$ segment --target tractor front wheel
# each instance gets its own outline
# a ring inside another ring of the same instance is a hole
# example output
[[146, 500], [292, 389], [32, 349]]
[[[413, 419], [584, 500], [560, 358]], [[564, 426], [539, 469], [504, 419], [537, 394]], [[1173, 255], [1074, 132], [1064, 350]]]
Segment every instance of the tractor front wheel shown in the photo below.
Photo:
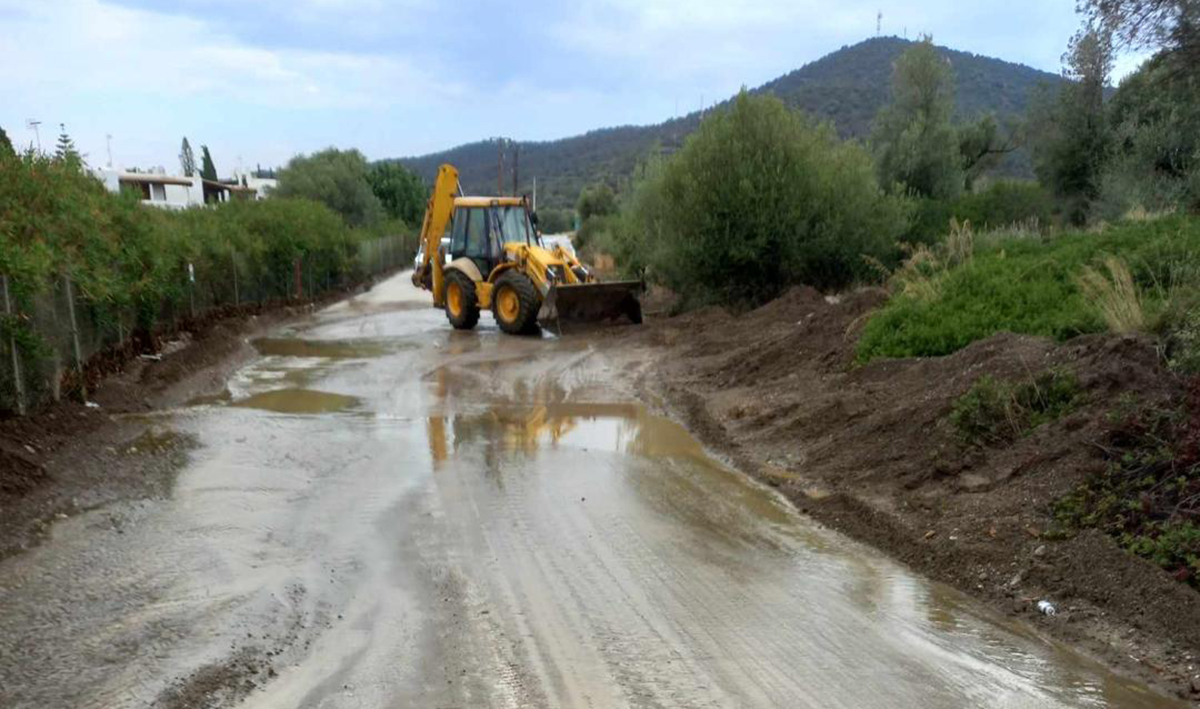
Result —
[[530, 278], [515, 270], [508, 270], [497, 279], [493, 296], [493, 311], [497, 323], [504, 332], [510, 334], [530, 334], [538, 330], [537, 317], [542, 302], [537, 290]]
[[446, 273], [445, 311], [450, 322], [455, 329], [468, 330], [473, 329], [479, 320], [480, 312], [475, 284], [470, 277], [458, 270], [451, 270]]

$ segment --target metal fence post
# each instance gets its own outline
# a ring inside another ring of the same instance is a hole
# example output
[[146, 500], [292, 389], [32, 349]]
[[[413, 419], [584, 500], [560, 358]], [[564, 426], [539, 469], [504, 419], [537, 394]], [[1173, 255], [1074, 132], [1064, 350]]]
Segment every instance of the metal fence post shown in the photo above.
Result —
[[187, 267], [188, 275], [188, 284], [189, 294], [190, 312], [191, 318], [194, 320], [196, 316], [194, 290], [195, 278], [194, 265], [189, 262]]
[[80, 388], [83, 399], [86, 403], [87, 393], [82, 352], [79, 339], [79, 334], [75, 309], [72, 283], [68, 275], [64, 275], [65, 284], [72, 336], [76, 368], [78, 374], [80, 378]]
[[[9, 342], [11, 351], [14, 382], [17, 398], [17, 404], [18, 414], [22, 416], [26, 414], [25, 394], [19, 356], [14, 332], [10, 332]], [[13, 315], [7, 275], [2, 275], [0, 279], [3, 284], [3, 293], [5, 312], [11, 321]]]
[[237, 269], [236, 252], [231, 252], [231, 260], [233, 276], [233, 282], [235, 307], [240, 306], [240, 298]]

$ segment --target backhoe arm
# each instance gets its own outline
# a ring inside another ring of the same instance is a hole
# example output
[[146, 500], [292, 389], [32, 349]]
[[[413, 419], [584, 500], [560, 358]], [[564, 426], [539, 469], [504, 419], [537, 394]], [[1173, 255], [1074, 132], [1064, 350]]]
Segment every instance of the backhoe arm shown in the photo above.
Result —
[[452, 166], [444, 163], [439, 168], [431, 196], [428, 201], [421, 233], [421, 242], [423, 246], [423, 257], [413, 274], [413, 284], [424, 289], [426, 273], [431, 273], [430, 283], [435, 307], [443, 307], [445, 294], [443, 266], [442, 260], [438, 255], [442, 236], [445, 232], [453, 211], [454, 200], [459, 191], [458, 171]]

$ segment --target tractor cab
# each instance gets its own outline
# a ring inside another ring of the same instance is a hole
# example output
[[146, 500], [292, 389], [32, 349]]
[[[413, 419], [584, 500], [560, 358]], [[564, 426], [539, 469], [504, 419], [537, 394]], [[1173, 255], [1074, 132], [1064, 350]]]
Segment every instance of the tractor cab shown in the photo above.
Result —
[[454, 208], [449, 229], [449, 261], [464, 257], [470, 259], [485, 276], [505, 260], [504, 245], [508, 243], [518, 243], [533, 246], [540, 245], [539, 238], [531, 221], [527, 202], [518, 198], [497, 198], [459, 197], [454, 200]]

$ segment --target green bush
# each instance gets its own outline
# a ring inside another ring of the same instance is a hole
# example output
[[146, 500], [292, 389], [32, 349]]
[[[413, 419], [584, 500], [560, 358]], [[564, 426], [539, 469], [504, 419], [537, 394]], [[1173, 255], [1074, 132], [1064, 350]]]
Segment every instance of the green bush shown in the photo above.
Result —
[[984, 230], [1006, 227], [1016, 224], [1046, 228], [1053, 220], [1053, 200], [1049, 192], [1035, 182], [1007, 181], [994, 182], [979, 191], [962, 195], [950, 201], [922, 200], [918, 201], [912, 225], [904, 241], [913, 244], [934, 244], [946, 234], [952, 219], [961, 223], [968, 222], [976, 229]]
[[236, 267], [245, 290], [257, 283], [261, 300], [289, 296], [293, 261], [300, 258], [316, 284], [333, 285], [355, 277], [358, 244], [372, 233], [350, 229], [338, 215], [320, 203], [299, 199], [230, 202], [211, 207], [172, 212], [144, 206], [134, 194], [109, 194], [102, 184], [68, 161], [27, 154], [0, 158], [0, 273], [9, 276], [11, 294], [24, 304], [66, 276], [101, 320], [118, 312], [136, 312], [138, 326], [149, 328], [188, 297], [187, 264], [202, 276], [207, 302], [233, 302], [232, 293], [216, 292], [223, 288], [231, 290]]
[[982, 242], [973, 258], [936, 276], [934, 295], [926, 297], [906, 293], [895, 296], [867, 322], [858, 345], [859, 361], [883, 357], [937, 356], [949, 354], [974, 342], [1002, 331], [1064, 339], [1107, 329], [1099, 311], [1081, 295], [1076, 279], [1080, 271], [1107, 254], [1118, 254], [1129, 266], [1152, 316], [1200, 271], [1186, 262], [1200, 266], [1200, 219], [1178, 216], [1152, 221], [1123, 223], [1099, 233], [1071, 233], [1048, 239], [1009, 239]]
[[[410, 183], [415, 176], [397, 164], [394, 168], [379, 168], [373, 173], [365, 158], [359, 151], [328, 148], [308, 156], [300, 155], [293, 158], [278, 172], [278, 186], [274, 193], [277, 197], [300, 198], [321, 202], [343, 217], [347, 224], [356, 227], [375, 227], [385, 218], [385, 207], [374, 189], [379, 190], [397, 211], [397, 216], [411, 215], [417, 211], [405, 204], [415, 198], [406, 191], [420, 189], [423, 195], [423, 185]], [[394, 180], [409, 181], [395, 194]]]
[[907, 202], [885, 195], [876, 182], [871, 158], [860, 146], [840, 141], [833, 130], [785, 107], [777, 98], [742, 93], [730, 107], [709, 116], [675, 156], [647, 168], [629, 198], [616, 241], [624, 267], [646, 265], [651, 276], [681, 295], [691, 305], [716, 302], [748, 305], [765, 302], [793, 284], [808, 284], [820, 288], [839, 288], [872, 275], [863, 255], [894, 263], [897, 254], [895, 244], [906, 224]]
[[963, 440], [974, 445], [992, 445], [1008, 443], [1046, 423], [1056, 420], [1071, 411], [1076, 406], [1080, 394], [1078, 382], [1073, 373], [1056, 369], [1042, 373], [1030, 380], [1018, 383], [999, 381], [989, 376], [984, 376], [977, 380], [970, 390], [954, 403], [950, 417], [950, 422]]
[[545, 208], [537, 210], [539, 221], [538, 228], [543, 234], [559, 234], [574, 230], [574, 213], [568, 209]]

